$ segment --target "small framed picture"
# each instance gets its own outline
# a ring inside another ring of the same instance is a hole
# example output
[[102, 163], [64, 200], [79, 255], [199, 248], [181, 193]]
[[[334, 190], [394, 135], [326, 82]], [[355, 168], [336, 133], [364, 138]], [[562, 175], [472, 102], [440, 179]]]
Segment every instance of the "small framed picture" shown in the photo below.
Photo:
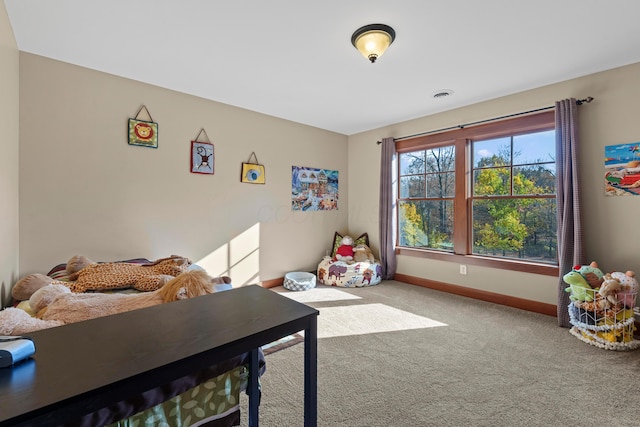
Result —
[[241, 182], [245, 183], [260, 184], [265, 184], [265, 169], [264, 165], [251, 163], [242, 163]]
[[247, 162], [242, 162], [241, 173], [241, 183], [261, 184], [265, 184], [266, 180], [265, 175], [265, 166], [259, 163], [255, 152], [252, 152]]
[[146, 121], [130, 118], [128, 122], [128, 141], [129, 145], [136, 145], [154, 148], [158, 148], [158, 123], [150, 121]]
[[205, 142], [191, 141], [191, 173], [208, 174], [214, 174], [214, 145], [210, 143]]

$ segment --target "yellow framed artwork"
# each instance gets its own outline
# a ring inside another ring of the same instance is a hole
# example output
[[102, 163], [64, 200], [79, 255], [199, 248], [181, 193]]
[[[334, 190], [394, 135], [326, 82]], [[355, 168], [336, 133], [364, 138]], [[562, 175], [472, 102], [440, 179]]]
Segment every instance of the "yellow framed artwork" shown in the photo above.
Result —
[[[258, 163], [258, 159], [253, 151], [249, 158], [248, 162], [243, 162], [241, 170], [241, 182], [245, 183], [260, 184], [265, 184], [266, 181], [265, 176], [265, 169], [264, 165]], [[252, 159], [255, 159], [255, 162], [252, 162]]]

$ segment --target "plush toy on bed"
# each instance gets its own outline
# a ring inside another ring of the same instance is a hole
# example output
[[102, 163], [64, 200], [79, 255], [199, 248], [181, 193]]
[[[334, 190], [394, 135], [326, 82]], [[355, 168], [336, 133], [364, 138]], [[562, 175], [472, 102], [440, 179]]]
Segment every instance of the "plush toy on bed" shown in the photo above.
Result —
[[348, 262], [353, 262], [354, 251], [353, 244], [354, 242], [351, 236], [346, 235], [342, 237], [340, 246], [337, 249], [335, 255], [335, 260], [350, 263]]
[[84, 256], [76, 255], [67, 262], [66, 269], [70, 281], [59, 281], [42, 274], [31, 274], [19, 280], [12, 290], [12, 295], [15, 300], [22, 301], [29, 299], [34, 292], [45, 285], [58, 284], [68, 286], [72, 292], [100, 291], [115, 289], [133, 288], [140, 291], [153, 291], [159, 289], [170, 280], [187, 270], [192, 263], [189, 259], [174, 255], [166, 258], [162, 258], [147, 264], [140, 264], [124, 262], [117, 262], [97, 263]]
[[67, 287], [63, 285], [55, 284], [43, 287], [34, 293], [29, 300], [31, 311], [35, 313], [35, 317], [30, 316], [26, 311], [18, 308], [8, 308], [0, 312], [0, 335], [21, 335], [38, 330], [110, 315], [203, 295], [213, 293], [215, 284], [229, 283], [230, 279], [226, 277], [212, 278], [203, 270], [194, 270], [183, 273], [167, 282], [164, 286], [156, 291], [132, 294], [74, 293]]

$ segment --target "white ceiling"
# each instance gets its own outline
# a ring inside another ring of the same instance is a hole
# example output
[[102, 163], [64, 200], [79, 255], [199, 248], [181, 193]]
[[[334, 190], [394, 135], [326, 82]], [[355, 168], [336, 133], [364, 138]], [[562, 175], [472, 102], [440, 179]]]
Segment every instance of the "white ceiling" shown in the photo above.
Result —
[[[20, 50], [348, 135], [640, 61], [640, 0], [386, 0], [226, 0], [5, 0], [10, 21]], [[382, 23], [392, 26], [397, 34], [395, 42], [375, 64], [370, 64], [349, 42], [354, 30], [370, 23]], [[433, 94], [443, 89], [454, 90], [452, 97], [433, 99]]]

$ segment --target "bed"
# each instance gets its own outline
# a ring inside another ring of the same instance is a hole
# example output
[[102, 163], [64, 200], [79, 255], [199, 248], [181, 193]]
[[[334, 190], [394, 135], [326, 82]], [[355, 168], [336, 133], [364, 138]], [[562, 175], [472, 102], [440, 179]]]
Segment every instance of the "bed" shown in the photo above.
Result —
[[[213, 427], [228, 427], [240, 425], [240, 393], [247, 390], [248, 376], [248, 354], [243, 354], [163, 385], [149, 390], [134, 398], [126, 399], [87, 415], [68, 426], [110, 426], [119, 427], [143, 425], [184, 426], [195, 425]], [[46, 275], [57, 280], [68, 281], [69, 277], [66, 272], [66, 264], [59, 264], [52, 268]], [[266, 366], [263, 352], [259, 351], [259, 375], [263, 374]], [[143, 265], [152, 262], [144, 258], [120, 261]], [[223, 291], [231, 288], [230, 284], [218, 284], [215, 291]], [[15, 306], [29, 312], [28, 301], [23, 301]], [[137, 292], [130, 289], [109, 292]], [[200, 268], [195, 265], [189, 268]]]

